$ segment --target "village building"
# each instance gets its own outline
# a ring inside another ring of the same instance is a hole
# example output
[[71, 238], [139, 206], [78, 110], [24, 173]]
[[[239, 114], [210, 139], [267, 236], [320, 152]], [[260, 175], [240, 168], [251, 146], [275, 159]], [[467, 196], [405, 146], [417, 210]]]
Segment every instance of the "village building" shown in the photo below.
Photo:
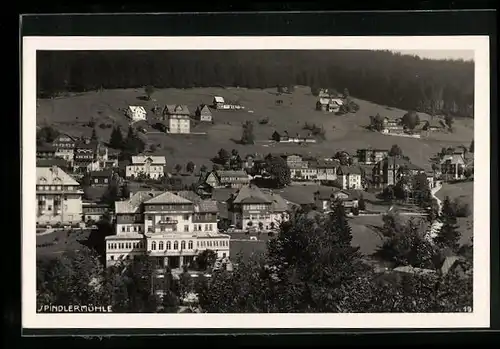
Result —
[[434, 119], [433, 119], [425, 121], [422, 125], [422, 131], [427, 131], [428, 133], [435, 132], [443, 131], [445, 128], [444, 124], [443, 124], [442, 120]]
[[216, 109], [223, 110], [237, 110], [244, 109], [244, 107], [239, 104], [239, 103], [231, 101], [226, 101], [223, 97], [219, 96], [215, 96], [212, 103], [213, 103], [213, 107]]
[[39, 159], [51, 159], [55, 158], [56, 148], [49, 144], [43, 144], [41, 145], [37, 145], [36, 148], [36, 158]]
[[337, 179], [337, 169], [340, 164], [338, 160], [334, 159], [320, 159], [316, 160], [309, 161], [309, 168], [316, 170], [316, 180], [321, 181], [333, 181]]
[[219, 96], [214, 96], [213, 101], [213, 107], [216, 109], [223, 109], [224, 105], [225, 105], [225, 101], [223, 97]]
[[275, 131], [274, 132], [271, 137], [271, 139], [277, 142], [282, 143], [316, 143], [317, 141], [312, 135], [309, 131], [306, 135], [302, 134], [301, 136], [300, 132], [293, 133], [289, 134], [288, 131], [284, 131], [283, 134], [278, 133], [280, 132]]
[[231, 223], [238, 229], [254, 230], [261, 231], [268, 231], [277, 229], [281, 223], [289, 219], [288, 206], [285, 200], [279, 195], [272, 192], [268, 194], [264, 193], [261, 189], [254, 185], [245, 185], [234, 195], [231, 196], [227, 202], [229, 215]]
[[383, 121], [382, 132], [382, 133], [389, 134], [400, 134], [404, 133], [404, 125], [403, 127], [401, 118], [393, 119], [389, 119], [388, 117], [384, 117]]
[[68, 135], [64, 134], [59, 134], [52, 143], [52, 146], [56, 148], [55, 156], [63, 159], [71, 163], [73, 162], [74, 158], [75, 147], [77, 142], [74, 138]]
[[218, 170], [209, 172], [206, 177], [204, 183], [213, 188], [239, 188], [250, 183], [250, 178], [246, 171], [242, 170], [235, 170], [237, 171], [229, 170]]
[[37, 224], [47, 225], [60, 224], [72, 224], [81, 222], [82, 218], [82, 198], [83, 192], [79, 187], [79, 183], [73, 178], [65, 172], [56, 166], [51, 167], [36, 167], [36, 188], [37, 210]]
[[339, 112], [344, 103], [342, 99], [338, 98], [322, 97], [320, 97], [316, 104], [316, 109], [320, 111], [332, 112], [336, 113]]
[[340, 183], [343, 189], [354, 189], [359, 190], [363, 189], [362, 182], [362, 173], [360, 167], [356, 166], [339, 166], [337, 170], [337, 176]]
[[142, 121], [146, 120], [147, 117], [147, 113], [146, 109], [142, 106], [129, 106], [126, 110], [126, 116], [131, 119], [132, 122]]
[[107, 186], [108, 186], [114, 173], [114, 171], [110, 169], [104, 169], [102, 170], [94, 171], [90, 171], [89, 174], [90, 184], [92, 187]]
[[166, 105], [164, 109], [163, 114], [161, 119], [168, 122], [168, 132], [174, 134], [190, 134], [190, 111], [186, 105]]
[[39, 167], [48, 167], [50, 168], [56, 166], [63, 170], [64, 172], [69, 173], [72, 171], [72, 167], [70, 163], [62, 158], [54, 157], [56, 158], [48, 159], [37, 159], [36, 162], [36, 166]]
[[380, 188], [384, 188], [390, 185], [395, 185], [403, 175], [415, 175], [426, 171], [416, 165], [411, 163], [409, 160], [402, 157], [396, 156], [389, 156], [376, 164], [373, 169], [372, 177], [375, 186]]
[[451, 180], [465, 179], [466, 160], [463, 152], [459, 150], [455, 150], [452, 154], [443, 155], [440, 159], [440, 166], [441, 178], [448, 181]]
[[213, 118], [212, 113], [207, 105], [202, 105], [198, 107], [195, 113], [197, 120], [204, 122], [212, 122]]
[[339, 200], [345, 208], [357, 208], [359, 203], [360, 193], [355, 190], [349, 190], [334, 188], [330, 189], [323, 189], [319, 190], [314, 193], [314, 203], [317, 209], [323, 212], [327, 212], [331, 211], [331, 207], [334, 200]]
[[131, 157], [131, 162], [126, 168], [125, 174], [126, 178], [135, 178], [140, 177], [154, 179], [158, 179], [164, 176], [166, 163], [166, 160], [164, 156], [137, 155]]
[[383, 149], [378, 149], [367, 148], [363, 149], [358, 149], [357, 151], [357, 155], [358, 163], [363, 164], [370, 165], [375, 164], [381, 161], [387, 157], [389, 153], [389, 150]]
[[88, 202], [82, 202], [82, 213], [83, 217], [82, 220], [86, 223], [98, 222], [104, 218], [104, 216], [110, 212], [110, 209], [108, 205], [104, 203]]
[[242, 165], [244, 170], [250, 171], [254, 173], [255, 174], [262, 174], [262, 170], [266, 167], [264, 166], [266, 162], [264, 156], [261, 154], [247, 154], [245, 157]]
[[176, 270], [192, 263], [198, 254], [207, 249], [215, 252], [219, 258], [229, 257], [229, 236], [219, 233], [217, 226], [217, 206], [215, 202], [208, 200], [190, 200], [170, 192], [150, 192], [142, 191], [135, 193], [128, 201], [119, 201], [115, 203], [116, 223], [116, 235], [106, 237], [106, 257], [107, 265], [111, 265], [119, 261], [131, 260], [140, 256], [147, 256], [152, 259], [157, 269], [171, 268]]

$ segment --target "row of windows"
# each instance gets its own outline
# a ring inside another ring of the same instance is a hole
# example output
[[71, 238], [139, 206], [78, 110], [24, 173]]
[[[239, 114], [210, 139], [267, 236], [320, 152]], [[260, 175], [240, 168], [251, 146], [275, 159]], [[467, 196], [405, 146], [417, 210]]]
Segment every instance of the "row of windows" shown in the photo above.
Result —
[[108, 248], [109, 250], [126, 249], [130, 249], [134, 248], [135, 249], [140, 248], [144, 248], [145, 246], [144, 242], [126, 242], [122, 243], [108, 243]]
[[[156, 241], [151, 241], [151, 250], [155, 251], [157, 250], [161, 251], [166, 250], [179, 250], [179, 242], [174, 240], [173, 245], [170, 240], [165, 242], [159, 241], [157, 245]], [[209, 240], [207, 241], [196, 241], [196, 248], [203, 247], [229, 247], [229, 240]], [[187, 244], [187, 248], [190, 250], [193, 249], [194, 245], [193, 241], [189, 240]], [[186, 245], [186, 241], [182, 240], [180, 244], [180, 249], [182, 250], [186, 249]]]
[[75, 146], [75, 144], [73, 143], [57, 143], [52, 145], [55, 147], [60, 148], [74, 148]]
[[47, 191], [59, 191], [63, 190], [63, 188], [67, 190], [72, 190], [75, 188], [72, 186], [54, 185], [37, 185], [36, 189], [40, 191], [44, 190]]
[[[140, 172], [145, 171], [145, 166], [127, 166], [127, 170], [134, 172]], [[163, 172], [163, 166], [149, 166], [149, 169], [150, 171]]]
[[244, 208], [248, 210], [263, 210], [269, 208], [270, 205], [262, 204], [251, 204], [247, 205], [244, 205]]
[[178, 210], [192, 210], [192, 204], [173, 204], [171, 205], [147, 205], [146, 208], [147, 212], [148, 211], [171, 210], [173, 211]]
[[[162, 215], [160, 216], [159, 217], [159, 221], [164, 222], [175, 221], [175, 219], [174, 218], [173, 220], [171, 216]], [[189, 220], [190, 216], [189, 214], [185, 214], [184, 216], [183, 214], [183, 220]], [[145, 218], [150, 221], [153, 220], [154, 215], [149, 215]]]
[[[194, 231], [202, 231], [203, 226], [200, 224], [195, 224], [194, 227]], [[204, 231], [211, 231], [212, 229], [212, 224], [205, 224], [204, 227]]]
[[141, 232], [141, 226], [139, 225], [137, 226], [132, 226], [134, 227], [128, 226], [122, 226], [121, 229], [122, 232], [132, 232], [130, 231], [137, 232]]

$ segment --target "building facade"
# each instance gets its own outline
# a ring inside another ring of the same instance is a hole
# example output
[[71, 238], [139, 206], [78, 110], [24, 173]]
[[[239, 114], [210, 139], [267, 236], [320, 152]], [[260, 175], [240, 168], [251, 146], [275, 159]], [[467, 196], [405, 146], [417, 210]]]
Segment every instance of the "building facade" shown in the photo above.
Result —
[[56, 150], [55, 155], [56, 157], [60, 157], [69, 162], [72, 163], [74, 159], [74, 152], [76, 144], [75, 139], [69, 136], [64, 134], [60, 134], [52, 143]]
[[362, 184], [362, 176], [361, 169], [357, 166], [340, 166], [337, 171], [337, 175], [343, 190], [344, 189], [352, 189], [359, 190], [363, 189]]
[[243, 187], [227, 201], [229, 219], [234, 226], [238, 229], [254, 230], [261, 231], [269, 231], [276, 230], [281, 223], [289, 219], [288, 206], [286, 202], [280, 195], [273, 193], [266, 194], [259, 188], [254, 185], [248, 185]]
[[106, 204], [91, 202], [82, 202], [82, 213], [83, 217], [82, 220], [87, 223], [92, 222], [97, 222], [104, 218], [105, 215], [109, 213], [109, 206]]
[[116, 220], [116, 235], [106, 237], [106, 257], [108, 266], [121, 260], [132, 259], [136, 256], [142, 256], [146, 255], [153, 259], [158, 268], [168, 267], [176, 269], [190, 264], [199, 253], [205, 250], [213, 250], [219, 258], [229, 258], [229, 236], [218, 233], [217, 222], [217, 203], [210, 200], [191, 200], [171, 192], [136, 192], [128, 201], [115, 202]]
[[82, 198], [83, 192], [79, 187], [79, 183], [57, 166], [51, 167], [37, 167], [36, 172], [37, 179], [36, 184], [37, 212], [37, 224], [47, 225], [60, 224], [74, 224], [82, 221]]
[[56, 150], [52, 145], [48, 144], [44, 144], [42, 145], [37, 145], [36, 150], [36, 156], [37, 160], [47, 159], [51, 159], [55, 158]]
[[358, 163], [363, 164], [372, 165], [370, 164], [375, 164], [381, 161], [387, 157], [389, 153], [389, 150], [381, 149], [377, 149], [368, 148], [364, 149], [358, 149], [357, 152]]
[[198, 107], [195, 114], [198, 120], [204, 122], [212, 122], [212, 119], [213, 117], [209, 107], [206, 105], [202, 105]]
[[131, 160], [131, 164], [126, 166], [126, 178], [146, 177], [144, 178], [158, 179], [164, 176], [165, 168], [166, 164], [166, 160], [164, 156], [132, 156]]
[[168, 121], [168, 132], [175, 134], [190, 134], [190, 113], [188, 107], [185, 105], [166, 105], [166, 106], [163, 112], [163, 120]]
[[146, 120], [147, 116], [147, 114], [146, 109], [142, 106], [129, 106], [126, 110], [126, 116], [130, 118], [133, 122], [144, 120]]
[[206, 184], [213, 188], [240, 188], [250, 183], [250, 179], [247, 173], [243, 170], [238, 170], [234, 171], [230, 170], [221, 170], [217, 171], [213, 171], [208, 174], [205, 180]]

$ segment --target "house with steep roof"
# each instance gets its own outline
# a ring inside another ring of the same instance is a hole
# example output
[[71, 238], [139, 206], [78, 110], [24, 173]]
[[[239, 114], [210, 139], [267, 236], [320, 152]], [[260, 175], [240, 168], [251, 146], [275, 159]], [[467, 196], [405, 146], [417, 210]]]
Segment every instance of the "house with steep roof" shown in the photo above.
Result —
[[218, 170], [216, 171], [212, 171], [207, 174], [205, 178], [204, 183], [213, 188], [239, 188], [250, 183], [250, 178], [246, 171], [242, 170]]
[[358, 208], [359, 199], [361, 195], [359, 191], [355, 190], [346, 190], [335, 188], [329, 189], [320, 189], [314, 193], [314, 203], [317, 208], [321, 211], [326, 212], [330, 212], [332, 204], [334, 200], [340, 200], [345, 208]]
[[288, 204], [280, 195], [273, 192], [265, 193], [258, 187], [250, 184], [240, 188], [236, 195], [232, 195], [227, 201], [229, 217], [230, 221], [237, 229], [241, 229], [265, 231], [274, 230], [278, 228], [281, 223], [289, 219], [288, 208]]
[[279, 131], [274, 131], [270, 139], [280, 143], [295, 143], [299, 144], [306, 143], [315, 143], [318, 141], [311, 135], [313, 134], [309, 131], [306, 133], [298, 131], [296, 132], [289, 132], [286, 130], [282, 133], [277, 132]]
[[134, 178], [141, 177], [155, 179], [159, 179], [164, 176], [165, 168], [166, 164], [166, 160], [164, 156], [137, 155], [131, 157], [131, 163], [126, 166], [126, 172], [125, 176], [128, 178]]
[[362, 172], [360, 167], [355, 165], [350, 166], [339, 166], [337, 169], [337, 176], [343, 189], [354, 189], [359, 190], [363, 189], [362, 184]]
[[219, 96], [214, 96], [212, 104], [215, 109], [222, 109], [225, 104], [225, 101], [223, 97]]
[[186, 105], [166, 105], [163, 111], [162, 116], [162, 120], [167, 122], [168, 126], [168, 133], [179, 134], [190, 134], [190, 111]]
[[398, 156], [389, 156], [384, 159], [378, 162], [374, 167], [372, 173], [373, 182], [376, 187], [383, 188], [390, 185], [395, 185], [403, 175], [415, 175], [422, 172], [426, 171], [420, 167], [416, 165], [411, 163], [408, 159]]
[[440, 166], [441, 176], [444, 180], [456, 180], [465, 178], [466, 160], [463, 152], [459, 150], [456, 150], [451, 154], [442, 155], [439, 161]]
[[82, 198], [83, 192], [80, 188], [80, 184], [72, 177], [57, 166], [50, 167], [36, 167], [36, 188], [37, 210], [37, 224], [53, 225], [54, 224], [73, 224], [81, 222], [82, 218]]
[[195, 113], [197, 120], [204, 122], [212, 122], [213, 118], [212, 112], [211, 112], [209, 107], [206, 105], [200, 105], [197, 109]]
[[127, 117], [131, 119], [132, 122], [134, 122], [146, 120], [147, 116], [147, 112], [146, 109], [142, 106], [130, 106], [126, 109], [125, 113]]
[[108, 186], [114, 173], [114, 171], [110, 169], [103, 169], [105, 170], [94, 171], [90, 171], [89, 173], [90, 185], [94, 187], [103, 186]]

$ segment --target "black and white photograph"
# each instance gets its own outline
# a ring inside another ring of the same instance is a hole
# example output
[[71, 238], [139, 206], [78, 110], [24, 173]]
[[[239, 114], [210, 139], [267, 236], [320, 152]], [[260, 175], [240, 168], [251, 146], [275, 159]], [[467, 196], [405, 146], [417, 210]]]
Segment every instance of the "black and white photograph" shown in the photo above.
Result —
[[231, 328], [464, 327], [489, 326], [489, 54], [487, 37], [270, 37], [42, 38], [28, 37], [24, 38], [23, 77], [23, 285], [23, 320], [37, 327], [149, 327], [182, 328], [205, 327]]

